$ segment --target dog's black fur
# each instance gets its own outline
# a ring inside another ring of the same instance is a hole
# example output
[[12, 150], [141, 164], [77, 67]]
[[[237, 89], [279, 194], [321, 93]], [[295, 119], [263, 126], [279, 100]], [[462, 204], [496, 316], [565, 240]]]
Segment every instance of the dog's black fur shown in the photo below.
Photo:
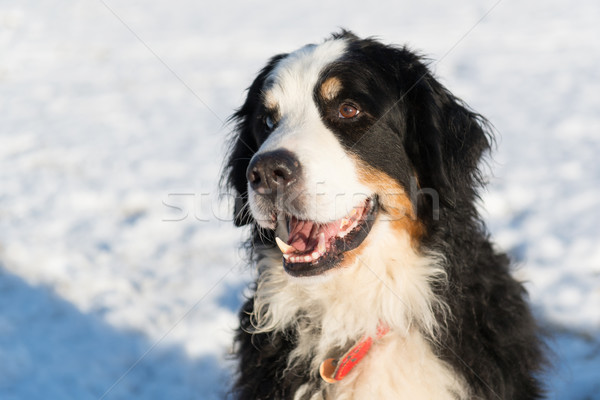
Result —
[[[434, 291], [448, 306], [451, 313], [442, 336], [431, 342], [437, 356], [449, 363], [466, 381], [474, 399], [537, 399], [543, 397], [543, 390], [537, 376], [545, 362], [536, 324], [530, 312], [523, 286], [511, 276], [509, 257], [494, 250], [475, 205], [478, 190], [483, 184], [478, 165], [491, 146], [491, 131], [485, 119], [471, 111], [434, 78], [421, 58], [408, 49], [388, 46], [371, 39], [360, 39], [346, 31], [333, 37], [348, 39], [349, 45], [346, 55], [325, 72], [347, 77], [354, 84], [349, 90], [362, 94], [370, 112], [376, 119], [354, 135], [340, 134], [336, 126], [329, 126], [338, 136], [340, 141], [363, 161], [393, 177], [408, 190], [410, 174], [415, 171], [421, 190], [412, 196], [418, 217], [425, 229], [419, 247], [438, 252], [445, 257], [443, 264], [448, 277], [448, 285], [437, 284]], [[253, 310], [253, 299], [249, 298], [240, 313], [240, 327], [236, 336], [239, 371], [233, 392], [236, 399], [292, 399], [298, 386], [314, 378], [307, 362], [287, 368], [288, 355], [295, 346], [296, 333], [290, 330], [283, 333], [251, 333], [253, 328], [249, 316]], [[249, 161], [265, 139], [261, 118], [261, 90], [267, 76], [286, 54], [273, 57], [250, 87], [245, 103], [233, 116], [236, 127], [224, 178], [238, 196], [235, 225], [253, 224], [252, 243], [273, 245], [273, 232], [257, 227], [250, 214], [242, 212], [248, 196], [246, 174]], [[434, 192], [439, 194], [439, 203], [435, 200]]]

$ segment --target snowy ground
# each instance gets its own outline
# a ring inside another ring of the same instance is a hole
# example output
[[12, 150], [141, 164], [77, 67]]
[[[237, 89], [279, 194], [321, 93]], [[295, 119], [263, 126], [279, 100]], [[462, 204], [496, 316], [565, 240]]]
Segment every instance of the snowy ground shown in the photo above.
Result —
[[342, 2], [266, 2], [130, 1], [0, 0], [0, 399], [216, 399], [227, 390], [228, 376], [226, 356], [245, 284], [252, 276], [244, 267], [237, 246], [244, 232], [232, 228], [226, 202], [218, 202], [217, 181], [228, 128], [222, 123], [243, 98], [243, 91], [268, 56], [317, 41], [342, 26], [395, 43], [407, 43], [428, 55], [438, 76], [451, 90], [492, 121], [500, 134], [489, 191], [484, 196], [485, 216], [499, 244], [519, 261], [518, 277], [527, 281], [536, 315], [555, 336], [550, 341], [556, 367], [547, 375], [552, 399], [600, 399], [600, 193], [600, 27], [600, 3], [595, 0], [574, 2], [459, 1], [383, 2], [374, 5], [354, 0]]

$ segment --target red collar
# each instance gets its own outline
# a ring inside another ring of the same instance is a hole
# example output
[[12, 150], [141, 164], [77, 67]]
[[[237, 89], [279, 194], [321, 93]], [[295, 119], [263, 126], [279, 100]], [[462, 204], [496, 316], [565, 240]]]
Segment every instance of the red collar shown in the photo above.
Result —
[[[371, 336], [364, 336], [339, 359], [330, 358], [323, 361], [320, 366], [319, 371], [322, 378], [325, 382], [331, 383], [335, 383], [342, 380], [366, 355], [370, 349], [374, 341]], [[379, 339], [386, 335], [389, 331], [389, 327], [380, 323], [377, 329], [376, 339]]]

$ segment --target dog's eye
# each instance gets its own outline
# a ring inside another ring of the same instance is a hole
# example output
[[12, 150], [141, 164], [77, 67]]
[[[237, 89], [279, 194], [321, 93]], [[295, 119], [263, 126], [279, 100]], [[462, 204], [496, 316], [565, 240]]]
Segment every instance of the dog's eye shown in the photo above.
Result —
[[360, 112], [357, 108], [350, 104], [346, 103], [345, 103], [340, 106], [339, 111], [338, 117], [344, 119], [350, 119], [356, 117]]
[[265, 124], [266, 128], [270, 131], [274, 129], [275, 125], [276, 125], [274, 120], [271, 116], [267, 116], [265, 119]]

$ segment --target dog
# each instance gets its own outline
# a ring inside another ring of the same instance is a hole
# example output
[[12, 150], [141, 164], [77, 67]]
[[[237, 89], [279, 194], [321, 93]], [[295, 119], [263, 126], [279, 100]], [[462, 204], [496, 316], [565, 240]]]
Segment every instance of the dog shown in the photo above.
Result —
[[317, 44], [271, 58], [248, 89], [246, 101], [230, 118], [235, 125], [222, 178], [235, 197], [234, 223], [238, 226], [249, 225], [249, 261], [256, 269], [257, 278], [240, 313], [240, 325], [235, 338], [235, 353], [239, 366], [231, 394], [237, 399], [539, 399], [544, 394], [539, 375], [546, 360], [539, 330], [529, 308], [524, 287], [511, 276], [508, 256], [495, 250], [475, 205], [484, 181], [479, 165], [493, 145], [493, 131], [487, 121], [457, 98], [433, 77], [422, 57], [407, 48], [387, 45], [373, 38], [361, 39], [346, 29]]

